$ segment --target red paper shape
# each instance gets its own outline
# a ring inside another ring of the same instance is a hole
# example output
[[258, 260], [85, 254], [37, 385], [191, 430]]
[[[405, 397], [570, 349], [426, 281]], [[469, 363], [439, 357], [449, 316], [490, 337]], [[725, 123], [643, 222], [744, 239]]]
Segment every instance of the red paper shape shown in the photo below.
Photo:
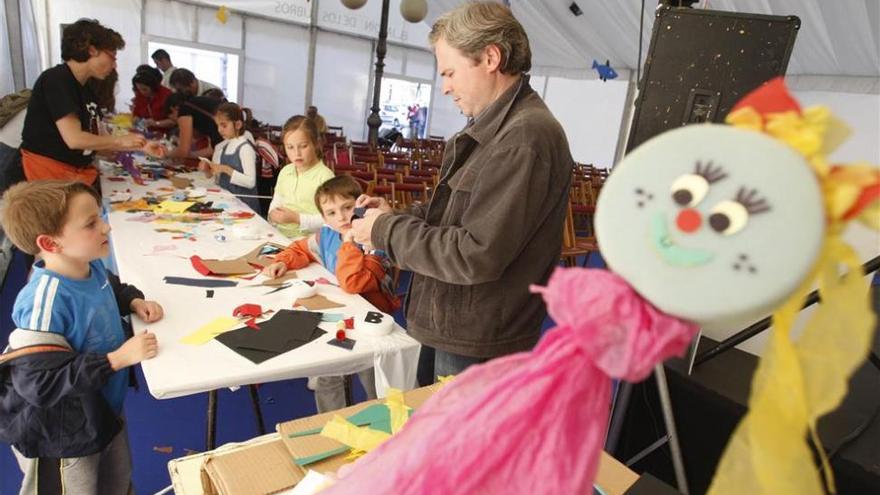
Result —
[[246, 316], [254, 317], [258, 317], [262, 315], [263, 311], [260, 305], [256, 304], [242, 304], [235, 308], [233, 312], [233, 316], [237, 317]]
[[352, 317], [344, 319], [345, 327], [346, 329], [350, 330], [354, 329], [354, 317]]
[[340, 329], [340, 330], [337, 331], [336, 335], [336, 339], [342, 341], [346, 339], [346, 335], [345, 331]]

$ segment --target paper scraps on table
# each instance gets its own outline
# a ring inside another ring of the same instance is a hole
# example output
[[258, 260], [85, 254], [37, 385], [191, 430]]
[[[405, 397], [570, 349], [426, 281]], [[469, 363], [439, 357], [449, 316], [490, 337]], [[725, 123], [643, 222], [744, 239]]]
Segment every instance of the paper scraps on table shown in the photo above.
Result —
[[243, 256], [244, 259], [249, 263], [263, 268], [268, 265], [274, 262], [274, 256], [276, 255], [285, 249], [283, 245], [271, 242], [265, 242], [260, 244]]
[[201, 345], [206, 343], [223, 333], [233, 329], [240, 324], [240, 319], [230, 316], [221, 316], [204, 325], [193, 332], [183, 337], [179, 342], [192, 345]]
[[237, 285], [237, 281], [216, 279], [200, 279], [172, 276], [165, 276], [164, 280], [166, 284], [183, 285], [197, 287], [211, 287], [215, 288], [222, 287], [233, 287]]
[[214, 294], [214, 290], [206, 290], [206, 298], [213, 298]]
[[310, 310], [317, 311], [328, 309], [345, 307], [345, 305], [332, 301], [321, 295], [317, 295], [311, 297], [298, 299], [294, 302], [294, 306], [302, 306]]
[[352, 339], [348, 338], [339, 339], [335, 338], [327, 342], [327, 344], [344, 349], [349, 350], [353, 350], [356, 343], [356, 341]]
[[225, 345], [235, 352], [254, 363], [258, 364], [284, 353], [297, 348], [323, 336], [326, 332], [317, 327], [322, 316], [318, 313], [289, 310], [279, 310], [271, 319], [259, 323], [260, 331], [255, 332], [250, 328], [244, 327], [226, 332], [216, 337], [217, 341]]
[[188, 187], [192, 186], [192, 179], [182, 177], [175, 175], [168, 177], [168, 178], [174, 186], [175, 188], [180, 189], [184, 189]]
[[157, 213], [164, 213], [179, 214], [186, 211], [195, 203], [190, 201], [179, 201], [165, 200], [158, 204], [153, 210]]
[[170, 251], [177, 250], [177, 245], [173, 244], [169, 245], [154, 245], [151, 251], [144, 255], [155, 255], [163, 253]]
[[297, 279], [297, 273], [294, 271], [289, 271], [280, 277], [273, 279], [268, 279], [259, 284], [263, 286], [274, 287], [278, 287], [283, 285], [290, 280]]
[[340, 313], [322, 313], [322, 322], [329, 322], [333, 323], [341, 321], [345, 318], [344, 314]]
[[136, 212], [139, 211], [152, 211], [153, 208], [144, 198], [133, 200], [120, 202], [111, 204], [111, 210], [116, 211]]
[[204, 259], [197, 255], [192, 255], [189, 260], [196, 271], [205, 276], [218, 275], [245, 275], [254, 273], [255, 269], [242, 258], [237, 258], [228, 260]]
[[338, 285], [323, 277], [320, 277], [316, 279], [315, 278], [314, 283], [321, 284], [325, 285], [338, 286]]

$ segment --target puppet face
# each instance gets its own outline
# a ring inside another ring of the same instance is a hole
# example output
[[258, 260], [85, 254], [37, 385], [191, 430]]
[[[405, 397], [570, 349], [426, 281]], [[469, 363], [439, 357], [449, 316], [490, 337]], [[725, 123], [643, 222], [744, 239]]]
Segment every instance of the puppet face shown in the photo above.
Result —
[[824, 208], [817, 180], [802, 156], [782, 143], [760, 133], [719, 125], [693, 125], [667, 132], [647, 142], [628, 155], [616, 167], [601, 191], [594, 220], [600, 249], [610, 268], [628, 281], [644, 297], [669, 314], [701, 324], [705, 328], [729, 328], [761, 319], [797, 288], [812, 267], [819, 252], [824, 232]]

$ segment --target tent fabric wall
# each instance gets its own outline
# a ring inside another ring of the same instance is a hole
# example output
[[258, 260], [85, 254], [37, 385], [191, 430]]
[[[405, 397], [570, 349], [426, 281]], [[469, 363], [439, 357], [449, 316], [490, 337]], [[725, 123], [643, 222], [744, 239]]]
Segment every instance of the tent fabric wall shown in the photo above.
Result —
[[5, 4], [0, 4], [0, 95], [5, 95], [15, 91], [15, 84], [13, 75], [12, 60], [12, 56], [7, 27], [6, 11]]
[[370, 86], [373, 59], [372, 42], [363, 39], [322, 31], [318, 33], [315, 58], [313, 103], [325, 118], [329, 125], [342, 126], [346, 135], [352, 140], [365, 140], [366, 117], [368, 113], [367, 97]]
[[[91, 0], [87, 11], [88, 17], [98, 19], [103, 25], [108, 26], [120, 33], [126, 43], [126, 47], [116, 55], [120, 79], [116, 97], [116, 108], [120, 111], [127, 111], [129, 102], [133, 96], [130, 80], [137, 66], [142, 63], [140, 46], [141, 20], [141, 0]], [[56, 0], [47, 3], [48, 19], [49, 66], [61, 63], [61, 32], [60, 25], [74, 22], [86, 14], [82, 2], [71, 0]]]
[[309, 30], [296, 25], [253, 18], [248, 18], [246, 22], [244, 89], [243, 103], [252, 110], [258, 120], [280, 126], [291, 116], [304, 113], [305, 107], [305, 94], [309, 41]]
[[166, 0], [146, 0], [146, 7], [144, 13], [144, 32], [147, 34], [172, 39], [194, 41], [192, 32], [196, 17], [196, 7], [178, 2]]

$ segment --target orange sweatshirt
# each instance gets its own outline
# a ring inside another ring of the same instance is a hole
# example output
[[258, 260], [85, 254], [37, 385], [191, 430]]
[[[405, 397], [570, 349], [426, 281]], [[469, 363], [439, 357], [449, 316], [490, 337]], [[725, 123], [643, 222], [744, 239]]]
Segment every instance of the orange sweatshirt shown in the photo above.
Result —
[[[343, 242], [337, 252], [336, 276], [342, 289], [347, 293], [360, 294], [378, 309], [386, 313], [391, 314], [399, 308], [401, 304], [399, 299], [393, 292], [389, 294], [382, 287], [382, 280], [388, 276], [383, 266], [382, 261], [378, 256], [366, 254], [353, 242]], [[322, 263], [317, 247], [317, 235], [314, 234], [294, 242], [275, 257], [276, 261], [285, 263], [288, 269], [298, 269], [303, 268], [314, 262]]]

